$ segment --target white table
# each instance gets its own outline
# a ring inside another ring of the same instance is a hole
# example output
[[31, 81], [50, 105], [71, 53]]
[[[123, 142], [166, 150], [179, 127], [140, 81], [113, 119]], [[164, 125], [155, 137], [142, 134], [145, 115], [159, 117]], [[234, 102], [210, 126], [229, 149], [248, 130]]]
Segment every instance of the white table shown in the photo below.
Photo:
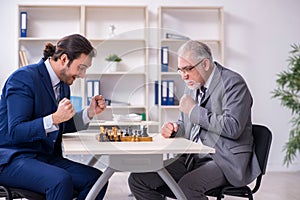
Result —
[[98, 156], [101, 155], [108, 155], [108, 161], [107, 168], [96, 182], [88, 194], [86, 200], [94, 200], [102, 188], [114, 172], [122, 171], [139, 172], [157, 172], [173, 192], [177, 199], [186, 199], [186, 198], [182, 191], [163, 165], [163, 155], [169, 153], [179, 154], [186, 153], [200, 153], [204, 154], [211, 153], [215, 153], [214, 149], [201, 144], [197, 144], [183, 138], [177, 138], [165, 139], [159, 135], [154, 136], [152, 142], [98, 142], [96, 139], [96, 133], [80, 133], [75, 133], [64, 135], [63, 142], [64, 153], [67, 155], [74, 154], [85, 154]]

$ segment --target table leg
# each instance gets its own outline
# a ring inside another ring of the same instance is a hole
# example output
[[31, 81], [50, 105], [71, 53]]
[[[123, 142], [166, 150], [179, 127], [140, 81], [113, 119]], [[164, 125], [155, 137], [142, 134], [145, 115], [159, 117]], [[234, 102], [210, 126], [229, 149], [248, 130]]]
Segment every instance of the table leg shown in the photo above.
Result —
[[89, 192], [86, 198], [86, 200], [94, 200], [96, 198], [100, 191], [107, 182], [112, 175], [116, 170], [113, 169], [109, 167], [107, 167], [105, 171], [103, 173], [95, 183]]
[[183, 200], [187, 200], [184, 194], [181, 189], [178, 185], [173, 178], [165, 168], [163, 168], [157, 171], [157, 172], [164, 181], [169, 187], [172, 191], [176, 197], [178, 199]]
[[93, 166], [97, 163], [101, 156], [102, 155], [93, 155], [89, 160], [87, 164], [87, 165], [92, 166]]

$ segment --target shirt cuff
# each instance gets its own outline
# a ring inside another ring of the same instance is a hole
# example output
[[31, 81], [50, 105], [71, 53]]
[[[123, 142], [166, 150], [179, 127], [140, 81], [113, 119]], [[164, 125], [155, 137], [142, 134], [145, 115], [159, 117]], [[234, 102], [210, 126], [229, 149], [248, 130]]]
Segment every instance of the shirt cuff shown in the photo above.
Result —
[[82, 116], [83, 123], [86, 124], [90, 123], [91, 121], [92, 120], [88, 117], [87, 108], [88, 107], [84, 108]]
[[53, 131], [57, 131], [58, 130], [58, 126], [53, 124], [52, 114], [49, 115], [43, 118], [43, 122], [44, 128], [47, 134], [48, 133]]

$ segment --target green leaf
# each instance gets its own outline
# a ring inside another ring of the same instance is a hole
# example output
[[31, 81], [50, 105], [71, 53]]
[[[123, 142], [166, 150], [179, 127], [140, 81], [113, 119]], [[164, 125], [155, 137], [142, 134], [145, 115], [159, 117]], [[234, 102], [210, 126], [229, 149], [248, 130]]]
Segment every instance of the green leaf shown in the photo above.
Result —
[[278, 77], [276, 81], [278, 87], [272, 91], [272, 97], [280, 100], [281, 105], [291, 110], [292, 118], [290, 122], [292, 126], [289, 134], [289, 138], [288, 142], [284, 145], [283, 149], [285, 152], [284, 163], [288, 166], [291, 164], [298, 154], [300, 150], [300, 44], [292, 44], [291, 46], [292, 50], [288, 53], [290, 54], [287, 60], [288, 64], [287, 69], [281, 72], [277, 75]]

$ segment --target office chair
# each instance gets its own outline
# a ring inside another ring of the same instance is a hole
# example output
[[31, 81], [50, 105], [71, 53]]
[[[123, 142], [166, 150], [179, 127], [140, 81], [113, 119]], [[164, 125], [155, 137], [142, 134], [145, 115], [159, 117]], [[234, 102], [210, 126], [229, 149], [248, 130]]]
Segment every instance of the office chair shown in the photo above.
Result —
[[[47, 195], [36, 192], [35, 192], [28, 190], [18, 188], [8, 187], [1, 185], [0, 186], [0, 198], [4, 196], [6, 200], [20, 199], [35, 200], [46, 200], [46, 196]], [[72, 199], [76, 200], [77, 195], [78, 197], [78, 193], [75, 189], [74, 194], [74, 198]]]
[[254, 188], [252, 189], [248, 186], [236, 187], [231, 185], [227, 185], [216, 188], [210, 190], [205, 193], [208, 196], [217, 197], [217, 200], [221, 200], [225, 196], [223, 195], [235, 196], [239, 197], [248, 198], [249, 200], [253, 200], [253, 194], [258, 191], [259, 188], [262, 180], [262, 176], [264, 175], [266, 171], [266, 167], [269, 153], [272, 139], [272, 134], [270, 130], [266, 127], [262, 125], [254, 125], [256, 124], [252, 125], [252, 133], [254, 138], [255, 152], [261, 169], [261, 173], [256, 179]]
[[36, 200], [46, 200], [46, 196], [43, 194], [42, 194], [28, 190], [18, 188], [8, 187], [1, 185], [0, 188], [0, 197], [5, 197], [6, 200], [21, 199]]

